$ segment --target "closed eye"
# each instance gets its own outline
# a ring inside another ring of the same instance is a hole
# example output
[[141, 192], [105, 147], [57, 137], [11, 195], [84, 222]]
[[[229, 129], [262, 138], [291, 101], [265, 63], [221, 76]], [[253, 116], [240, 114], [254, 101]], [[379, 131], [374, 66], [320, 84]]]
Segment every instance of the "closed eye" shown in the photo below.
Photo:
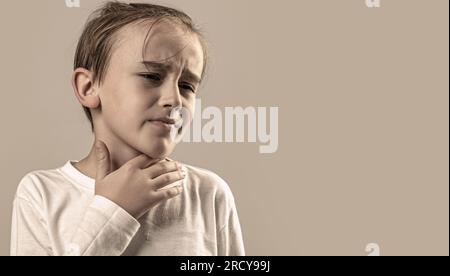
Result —
[[161, 76], [159, 74], [155, 74], [151, 73], [153, 74], [141, 74], [141, 78], [142, 77], [150, 81], [161, 81]]
[[[162, 76], [158, 74], [154, 73], [144, 73], [139, 76], [150, 82], [158, 82], [158, 83], [162, 81]], [[185, 91], [189, 91], [195, 93], [196, 91], [195, 86], [185, 82], [179, 84], [180, 89], [184, 90]]]
[[188, 90], [194, 93], [197, 91], [195, 89], [194, 86], [191, 85], [186, 83], [181, 83], [179, 86], [180, 88], [184, 90]]

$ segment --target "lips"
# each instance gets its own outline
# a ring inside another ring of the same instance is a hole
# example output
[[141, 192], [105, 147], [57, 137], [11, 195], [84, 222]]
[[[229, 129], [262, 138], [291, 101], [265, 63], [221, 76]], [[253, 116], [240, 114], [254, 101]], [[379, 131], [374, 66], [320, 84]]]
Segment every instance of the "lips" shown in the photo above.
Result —
[[153, 119], [148, 121], [159, 122], [169, 125], [173, 125], [177, 122], [173, 119], [169, 118], [160, 118], [156, 119]]
[[180, 126], [179, 128], [177, 125], [178, 122], [173, 121], [161, 120], [149, 120], [147, 121], [153, 129], [161, 133], [165, 133], [166, 134], [172, 133], [172, 131], [176, 131], [179, 130]]
[[148, 122], [156, 126], [163, 127], [167, 129], [169, 129], [175, 124], [165, 122], [160, 120], [149, 120]]
[[174, 126], [178, 128], [179, 128], [180, 125], [182, 125], [182, 119], [180, 119], [177, 121], [171, 118], [165, 117], [166, 118], [153, 119], [147, 120], [150, 122], [154, 122], [164, 124], [170, 126]]

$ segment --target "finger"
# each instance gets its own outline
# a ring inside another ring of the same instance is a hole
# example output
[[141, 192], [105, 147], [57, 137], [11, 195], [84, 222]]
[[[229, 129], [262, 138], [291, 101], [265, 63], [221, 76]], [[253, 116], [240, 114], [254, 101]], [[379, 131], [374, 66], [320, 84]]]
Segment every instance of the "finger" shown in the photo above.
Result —
[[155, 196], [156, 201], [161, 201], [170, 199], [175, 197], [179, 195], [183, 192], [183, 187], [181, 186], [176, 186], [178, 187], [171, 188], [169, 189], [156, 192], [154, 196]]
[[153, 159], [145, 154], [142, 154], [138, 156], [125, 163], [135, 168], [143, 169], [144, 168], [153, 162], [155, 163], [160, 161], [160, 159]]
[[161, 162], [165, 162], [164, 160], [160, 159], [151, 159], [151, 161], [150, 161], [141, 168], [142, 170], [143, 168], [143, 170], [148, 168], [156, 164]]
[[96, 170], [96, 181], [99, 181], [106, 177], [110, 172], [111, 167], [109, 151], [105, 143], [99, 140], [98, 139], [95, 143], [95, 150], [97, 159]]
[[158, 177], [151, 180], [151, 184], [153, 189], [157, 191], [167, 186], [184, 179], [186, 175], [183, 171], [177, 171], [168, 173], [158, 176]]
[[156, 164], [143, 170], [144, 174], [148, 175], [151, 179], [157, 178], [159, 176], [166, 173], [177, 171], [182, 169], [180, 164], [177, 162], [170, 162], [164, 161]]

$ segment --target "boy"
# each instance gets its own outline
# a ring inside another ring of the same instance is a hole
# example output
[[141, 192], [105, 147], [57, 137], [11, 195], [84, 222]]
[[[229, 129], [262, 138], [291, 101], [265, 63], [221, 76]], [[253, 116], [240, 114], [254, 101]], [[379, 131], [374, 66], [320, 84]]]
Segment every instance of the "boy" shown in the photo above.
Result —
[[[72, 83], [75, 94], [90, 121], [96, 141], [87, 157], [80, 161], [69, 161], [62, 167], [52, 170], [30, 172], [21, 180], [14, 201], [11, 243], [11, 255], [245, 255], [241, 231], [233, 196], [226, 182], [210, 171], [179, 163], [167, 158], [173, 151], [178, 137], [173, 137], [173, 129], [178, 123], [175, 110], [182, 108], [194, 115], [195, 96], [206, 69], [206, 47], [203, 38], [187, 15], [177, 10], [157, 5], [108, 2], [90, 17], [80, 38], [76, 52]], [[174, 136], [180, 136], [182, 131], [177, 131]]]

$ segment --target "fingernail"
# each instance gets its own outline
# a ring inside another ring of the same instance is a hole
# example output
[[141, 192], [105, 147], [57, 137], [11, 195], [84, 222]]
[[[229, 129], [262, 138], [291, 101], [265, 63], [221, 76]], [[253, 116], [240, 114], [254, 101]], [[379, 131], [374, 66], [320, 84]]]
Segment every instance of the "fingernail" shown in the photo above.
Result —
[[178, 192], [178, 194], [181, 194], [183, 191], [183, 187], [182, 186], [178, 186], [177, 188]]
[[174, 189], [170, 189], [169, 191], [171, 194], [171, 196], [176, 196], [180, 194], [181, 194], [182, 190], [183, 189], [179, 186]]

